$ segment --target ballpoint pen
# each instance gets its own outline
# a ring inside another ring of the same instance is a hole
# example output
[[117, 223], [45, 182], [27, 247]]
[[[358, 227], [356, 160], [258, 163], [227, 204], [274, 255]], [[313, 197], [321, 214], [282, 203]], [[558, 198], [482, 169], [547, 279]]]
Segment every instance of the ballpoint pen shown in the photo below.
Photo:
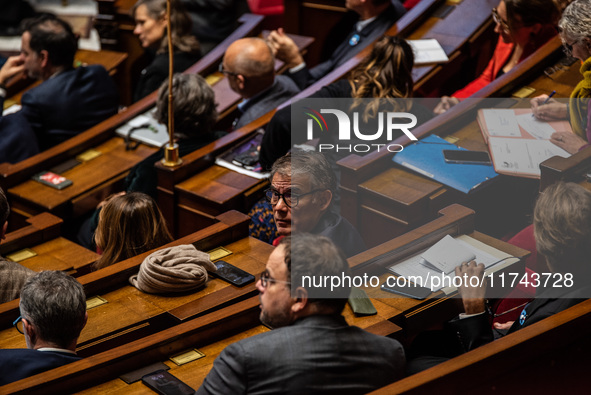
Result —
[[[548, 103], [549, 101], [556, 92], [554, 89], [548, 96], [545, 101], [541, 104], [542, 106]], [[532, 113], [532, 117], [535, 117], [535, 115], [536, 114]]]

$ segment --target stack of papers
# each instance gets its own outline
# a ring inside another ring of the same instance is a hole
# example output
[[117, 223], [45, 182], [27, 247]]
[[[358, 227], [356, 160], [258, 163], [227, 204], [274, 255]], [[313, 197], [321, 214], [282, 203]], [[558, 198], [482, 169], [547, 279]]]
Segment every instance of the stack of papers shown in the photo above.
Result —
[[406, 40], [412, 48], [415, 57], [414, 62], [415, 65], [419, 65], [433, 63], [439, 63], [446, 62], [449, 60], [445, 52], [439, 43], [436, 39], [424, 39], [420, 40]]
[[469, 262], [477, 257], [470, 249], [466, 247], [460, 242], [456, 240], [449, 235], [446, 235], [445, 237], [430, 248], [421, 255], [421, 263], [429, 268], [443, 272], [447, 274], [451, 272], [458, 266], [465, 262]]

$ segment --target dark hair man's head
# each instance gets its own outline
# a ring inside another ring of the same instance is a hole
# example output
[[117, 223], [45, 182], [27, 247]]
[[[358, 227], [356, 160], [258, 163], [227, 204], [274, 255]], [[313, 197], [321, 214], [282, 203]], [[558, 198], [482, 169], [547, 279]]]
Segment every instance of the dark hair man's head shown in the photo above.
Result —
[[77, 38], [69, 24], [51, 14], [45, 14], [38, 17], [25, 20], [22, 24], [22, 29], [21, 56], [24, 62], [26, 73], [32, 78], [45, 80], [58, 71], [71, 68], [73, 65], [74, 57], [77, 50]]
[[[274, 328], [290, 325], [298, 319], [310, 315], [340, 314], [346, 302], [350, 292], [350, 284], [340, 281], [345, 277], [350, 277], [351, 273], [343, 252], [327, 237], [308, 234], [297, 234], [299, 235], [285, 237], [271, 255], [268, 260], [265, 271], [257, 284], [260, 293], [261, 309], [260, 319], [264, 323]], [[320, 280], [331, 279], [319, 286]], [[332, 288], [338, 278], [340, 283]]]
[[86, 299], [83, 287], [76, 279], [60, 271], [43, 271], [29, 278], [21, 290], [20, 309], [27, 347], [33, 349], [48, 347], [67, 349], [75, 351], [77, 340], [87, 320], [86, 307]]

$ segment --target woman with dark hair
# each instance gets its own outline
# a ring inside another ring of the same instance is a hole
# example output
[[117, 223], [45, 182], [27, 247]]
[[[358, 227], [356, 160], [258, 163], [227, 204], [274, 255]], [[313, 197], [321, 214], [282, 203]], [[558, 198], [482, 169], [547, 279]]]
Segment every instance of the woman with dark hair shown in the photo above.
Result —
[[93, 264], [93, 269], [98, 270], [168, 243], [173, 240], [160, 211], [153, 199], [143, 193], [133, 192], [127, 194], [111, 196], [107, 201], [100, 212], [98, 226], [94, 236], [98, 251], [102, 251], [101, 258]]
[[[142, 71], [134, 93], [135, 102], [156, 90], [169, 74], [167, 29], [166, 0], [139, 0], [134, 6], [131, 11], [136, 24], [134, 32], [138, 37], [143, 48], [147, 50], [152, 56], [152, 62]], [[191, 34], [191, 22], [190, 18], [178, 0], [171, 0], [171, 14], [172, 40], [174, 52], [174, 72], [182, 72], [199, 60], [201, 56], [198, 40]]]
[[434, 111], [437, 115], [443, 113], [463, 99], [473, 95], [493, 81], [509, 71], [557, 34], [556, 23], [559, 17], [559, 11], [554, 0], [501, 0], [498, 7], [491, 9], [495, 26], [494, 31], [500, 35], [492, 58], [483, 73], [477, 78], [463, 88], [458, 90], [449, 97], [444, 95]]
[[[339, 98], [374, 99], [371, 103], [367, 104], [364, 111], [364, 121], [377, 113], [378, 108], [385, 103], [379, 99], [400, 99], [411, 98], [413, 94], [412, 68], [414, 63], [414, 55], [411, 47], [404, 39], [394, 36], [384, 36], [376, 42], [370, 55], [363, 59], [359, 65], [350, 73], [349, 77], [324, 87], [308, 98]], [[277, 111], [267, 127], [262, 141], [260, 153], [260, 160], [262, 167], [269, 170], [275, 160], [287, 153], [292, 145], [292, 137], [298, 139], [291, 134], [291, 109], [289, 106]], [[390, 100], [389, 103], [395, 107], [410, 105], [410, 101]], [[362, 100], [356, 100], [352, 108], [360, 106]]]

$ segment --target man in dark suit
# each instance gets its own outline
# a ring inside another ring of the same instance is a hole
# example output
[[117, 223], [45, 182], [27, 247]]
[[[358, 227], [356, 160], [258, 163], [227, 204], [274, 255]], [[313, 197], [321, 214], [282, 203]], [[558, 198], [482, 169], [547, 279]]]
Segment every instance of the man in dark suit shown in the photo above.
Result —
[[87, 320], [86, 305], [86, 299], [83, 287], [77, 280], [60, 271], [43, 271], [28, 279], [21, 292], [20, 305], [20, 317], [14, 324], [20, 332], [24, 334], [28, 349], [0, 349], [0, 385], [20, 380], [51, 369], [73, 362], [80, 359], [75, 352], [78, 337]]
[[226, 74], [231, 89], [240, 95], [244, 99], [238, 106], [240, 114], [233, 126], [234, 130], [240, 128], [270, 111], [299, 92], [299, 88], [291, 79], [284, 76], [275, 76], [275, 65], [273, 53], [268, 45], [264, 40], [257, 38], [246, 38], [235, 41], [228, 47], [221, 64], [221, 71]]
[[[102, 66], [93, 66], [73, 68], [74, 56], [77, 50], [77, 38], [68, 24], [58, 18], [48, 15], [24, 22], [20, 56], [10, 57], [0, 71], [0, 89], [12, 78], [24, 72], [31, 78], [43, 80], [42, 84], [29, 90], [22, 96], [20, 113], [29, 123], [38, 138], [41, 150], [49, 148], [93, 126], [116, 113], [118, 108], [118, 94], [115, 84]], [[3, 104], [5, 92], [0, 91], [0, 104]]]
[[369, 333], [359, 328], [348, 325], [341, 313], [350, 291], [350, 284], [343, 284], [332, 289], [328, 283], [326, 287], [317, 287], [317, 280], [326, 276], [350, 276], [350, 270], [342, 252], [326, 237], [307, 234], [285, 237], [269, 257], [265, 271], [256, 285], [260, 293], [261, 309], [260, 320], [274, 330], [229, 345], [215, 361], [213, 367], [197, 393], [202, 394], [255, 394], [268, 393], [297, 394], [326, 392], [344, 394], [368, 393], [402, 377], [405, 361], [403, 348], [398, 341]]
[[[538, 256], [543, 255], [548, 266], [546, 273], [540, 273], [528, 278], [529, 284], [537, 289], [535, 299], [524, 305], [518, 320], [498, 323], [491, 327], [485, 304], [486, 289], [486, 281], [480, 282], [478, 286], [469, 286], [478, 283], [467, 280], [463, 281], [460, 291], [465, 312], [447, 324], [446, 331], [428, 333], [418, 338], [411, 350], [413, 357], [409, 364], [409, 374], [421, 371], [528, 326], [553, 315], [591, 297], [591, 285], [588, 280], [591, 275], [591, 266], [588, 261], [591, 254], [591, 192], [576, 184], [559, 182], [545, 189], [539, 197], [534, 209], [534, 234]], [[476, 277], [481, 279], [484, 274], [484, 265], [471, 261], [456, 268], [455, 275], [465, 279]]]
[[310, 69], [306, 66], [305, 62], [296, 45], [281, 29], [270, 33], [268, 40], [275, 53], [276, 57], [286, 63], [289, 68], [288, 75], [303, 89], [320, 79], [337, 67], [343, 64], [360, 52], [378, 38], [382, 36], [406, 11], [399, 0], [346, 0], [346, 7], [358, 15], [358, 19], [353, 28], [342, 42], [336, 48], [329, 59]]

